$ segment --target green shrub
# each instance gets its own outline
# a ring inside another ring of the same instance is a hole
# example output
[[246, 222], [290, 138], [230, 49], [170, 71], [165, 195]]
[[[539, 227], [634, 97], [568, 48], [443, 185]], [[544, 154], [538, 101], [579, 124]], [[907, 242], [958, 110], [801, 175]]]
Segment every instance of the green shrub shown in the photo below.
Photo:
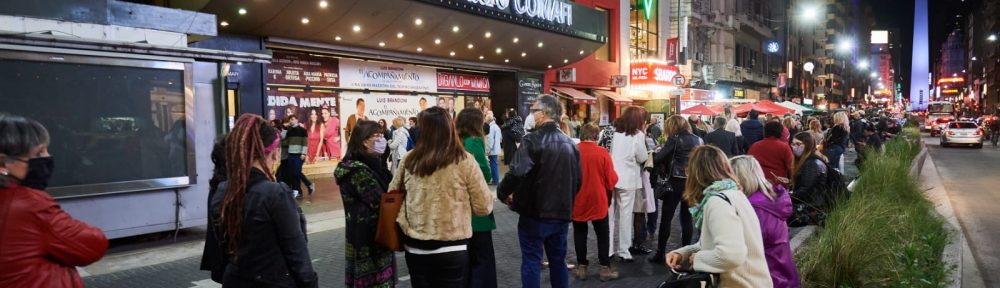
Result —
[[932, 211], [933, 206], [924, 196], [915, 179], [908, 176], [910, 165], [920, 149], [908, 136], [891, 139], [885, 145], [883, 153], [870, 154], [860, 172], [861, 177], [850, 199], [838, 202], [831, 212], [826, 224], [796, 256], [804, 287], [942, 287], [947, 284], [948, 269], [940, 262], [941, 253], [949, 238], [949, 234], [943, 227], [944, 221]]

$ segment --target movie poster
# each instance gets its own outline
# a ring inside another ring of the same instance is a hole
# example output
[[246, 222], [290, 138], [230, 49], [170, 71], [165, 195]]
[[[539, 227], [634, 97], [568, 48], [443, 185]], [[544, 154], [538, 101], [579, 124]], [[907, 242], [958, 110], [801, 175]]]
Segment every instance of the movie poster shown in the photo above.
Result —
[[300, 122], [307, 130], [309, 134], [308, 141], [308, 150], [307, 161], [311, 163], [316, 161], [340, 159], [341, 151], [341, 123], [338, 113], [338, 94], [334, 92], [292, 92], [269, 90], [266, 104], [267, 109], [265, 118], [276, 123], [286, 124], [288, 115], [296, 115]]
[[360, 120], [378, 121], [384, 120], [387, 127], [391, 126], [393, 118], [400, 117], [407, 119], [414, 117], [421, 111], [432, 105], [447, 105], [454, 102], [445, 97], [439, 97], [427, 95], [395, 95], [384, 93], [374, 93], [366, 94], [359, 92], [343, 92], [340, 96], [340, 121], [343, 125], [341, 131], [344, 136], [343, 146], [345, 147], [355, 124]]

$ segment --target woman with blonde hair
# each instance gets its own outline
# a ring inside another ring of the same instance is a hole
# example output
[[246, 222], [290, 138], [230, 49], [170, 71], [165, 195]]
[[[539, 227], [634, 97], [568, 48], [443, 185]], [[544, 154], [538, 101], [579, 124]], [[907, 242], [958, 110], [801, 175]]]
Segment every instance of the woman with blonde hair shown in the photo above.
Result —
[[792, 214], [792, 203], [788, 191], [781, 185], [773, 185], [767, 181], [759, 162], [753, 156], [745, 155], [731, 158], [730, 162], [735, 174], [737, 183], [743, 189], [756, 213], [759, 221], [766, 259], [774, 287], [783, 288], [800, 287], [799, 278], [790, 247], [788, 226], [786, 222]]
[[[823, 141], [824, 137], [824, 133], [822, 130], [822, 126], [819, 120], [811, 117], [808, 123], [809, 126], [807, 131], [811, 136], [817, 145], [821, 145]], [[794, 136], [796, 134], [793, 134], [793, 138]]]
[[666, 174], [659, 176], [667, 178], [672, 191], [663, 198], [660, 212], [660, 225], [655, 254], [647, 260], [656, 263], [662, 262], [667, 242], [671, 232], [671, 225], [675, 210], [680, 206], [681, 243], [685, 245], [691, 244], [693, 233], [692, 218], [687, 205], [681, 198], [684, 192], [690, 153], [697, 147], [702, 145], [704, 141], [693, 133], [689, 122], [677, 114], [666, 119], [665, 132], [669, 135], [665, 144], [654, 156], [654, 167]]
[[698, 243], [686, 246], [666, 254], [666, 265], [675, 270], [689, 270], [720, 274], [720, 287], [772, 287], [773, 283], [767, 269], [759, 221], [750, 202], [734, 180], [735, 176], [723, 151], [713, 146], [707, 145], [696, 148], [691, 154], [688, 178], [685, 184], [684, 200], [691, 206], [695, 224], [701, 231], [701, 237]]
[[401, 160], [408, 150], [406, 149], [410, 136], [409, 131], [404, 126], [405, 119], [402, 117], [397, 117], [392, 120], [393, 134], [388, 145], [390, 153], [390, 160], [392, 164], [391, 171], [395, 171], [398, 167]]
[[841, 169], [840, 163], [841, 157], [846, 150], [848, 144], [850, 132], [849, 121], [846, 113], [842, 111], [837, 113], [833, 116], [833, 125], [828, 132], [823, 142], [823, 153], [830, 162], [829, 162], [834, 168]]

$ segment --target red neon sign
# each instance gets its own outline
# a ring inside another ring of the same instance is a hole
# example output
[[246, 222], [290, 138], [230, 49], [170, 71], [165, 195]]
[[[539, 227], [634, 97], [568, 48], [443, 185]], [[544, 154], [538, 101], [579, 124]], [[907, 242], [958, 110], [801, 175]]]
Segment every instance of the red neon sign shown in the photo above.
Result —
[[630, 68], [630, 80], [632, 85], [650, 85], [675, 86], [672, 82], [674, 76], [678, 75], [679, 71], [677, 67], [667, 65], [667, 63], [658, 61], [640, 61], [631, 63]]

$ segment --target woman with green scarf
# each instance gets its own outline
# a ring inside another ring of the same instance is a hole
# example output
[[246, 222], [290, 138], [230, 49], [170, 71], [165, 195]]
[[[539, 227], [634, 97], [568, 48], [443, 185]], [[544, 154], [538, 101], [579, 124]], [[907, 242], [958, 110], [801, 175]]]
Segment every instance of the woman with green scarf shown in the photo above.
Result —
[[[472, 223], [473, 235], [468, 244], [468, 250], [470, 258], [469, 281], [469, 287], [486, 288], [492, 288], [497, 287], [496, 272], [496, 264], [492, 238], [492, 231], [496, 229], [496, 224], [493, 213], [486, 216], [472, 216]], [[456, 128], [466, 150], [473, 155], [481, 170], [486, 182], [490, 182], [493, 177], [486, 154], [485, 135], [483, 129], [484, 123], [484, 116], [481, 110], [473, 108], [466, 108], [457, 115]]]
[[697, 148], [691, 153], [683, 199], [689, 203], [695, 227], [701, 230], [700, 242], [669, 252], [666, 256], [666, 265], [677, 271], [686, 270], [720, 274], [720, 287], [773, 287], [765, 256], [759, 222], [753, 207], [735, 180], [736, 178], [723, 151], [711, 145], [704, 145]]

